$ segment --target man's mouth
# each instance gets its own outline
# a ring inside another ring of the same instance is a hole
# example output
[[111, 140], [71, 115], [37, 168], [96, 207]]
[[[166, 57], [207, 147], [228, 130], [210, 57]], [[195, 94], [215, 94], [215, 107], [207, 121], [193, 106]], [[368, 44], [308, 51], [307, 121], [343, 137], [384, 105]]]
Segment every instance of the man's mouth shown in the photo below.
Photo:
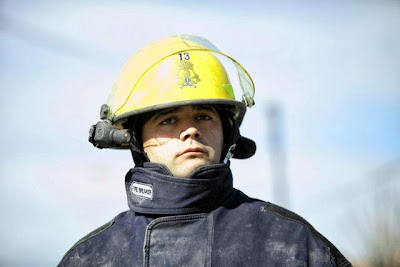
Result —
[[203, 149], [199, 147], [194, 147], [192, 148], [188, 148], [186, 149], [181, 153], [178, 155], [181, 156], [185, 154], [202, 154], [207, 152]]

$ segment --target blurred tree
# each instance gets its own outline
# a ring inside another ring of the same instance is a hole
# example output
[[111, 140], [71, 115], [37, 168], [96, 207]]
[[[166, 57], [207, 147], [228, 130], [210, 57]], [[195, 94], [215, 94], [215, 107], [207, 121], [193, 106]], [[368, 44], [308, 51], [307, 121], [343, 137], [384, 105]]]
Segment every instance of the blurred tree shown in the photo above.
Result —
[[356, 214], [355, 232], [359, 236], [361, 241], [364, 241], [365, 256], [354, 265], [360, 266], [379, 266], [383, 267], [390, 266], [400, 266], [400, 229], [399, 225], [400, 221], [400, 162], [398, 160], [378, 169], [372, 174], [372, 193], [367, 204], [367, 208], [363, 214]]

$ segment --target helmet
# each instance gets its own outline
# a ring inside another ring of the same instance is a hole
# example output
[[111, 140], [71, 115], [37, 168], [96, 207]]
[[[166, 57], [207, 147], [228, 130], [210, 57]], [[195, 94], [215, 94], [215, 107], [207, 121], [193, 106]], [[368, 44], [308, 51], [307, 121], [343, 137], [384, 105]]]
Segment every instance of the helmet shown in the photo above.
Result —
[[[133, 138], [136, 134], [132, 131], [132, 122], [139, 117], [163, 109], [182, 105], [205, 104], [211, 104], [223, 107], [231, 126], [230, 131], [234, 133], [230, 139], [234, 139], [226, 150], [241, 158], [251, 157], [255, 152], [255, 145], [253, 141], [240, 136], [239, 127], [246, 111], [246, 106], [250, 107], [254, 105], [254, 83], [245, 69], [235, 60], [222, 52], [206, 39], [190, 35], [177, 35], [161, 39], [150, 44], [131, 57], [122, 69], [113, 87], [106, 104], [102, 106], [101, 113], [102, 122], [92, 126], [89, 139], [97, 147], [125, 148], [129, 147], [139, 153], [143, 153], [139, 143]], [[239, 150], [249, 150], [241, 156]], [[230, 80], [235, 79], [236, 84]], [[245, 147], [238, 150], [241, 145]], [[234, 150], [235, 145], [240, 145]]]

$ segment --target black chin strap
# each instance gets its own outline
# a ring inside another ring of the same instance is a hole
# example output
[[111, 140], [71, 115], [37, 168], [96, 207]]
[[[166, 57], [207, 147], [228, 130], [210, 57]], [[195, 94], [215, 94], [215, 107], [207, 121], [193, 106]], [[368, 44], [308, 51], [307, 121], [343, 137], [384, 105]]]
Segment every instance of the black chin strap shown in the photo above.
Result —
[[232, 158], [241, 159], [245, 159], [250, 157], [254, 155], [256, 151], [256, 146], [255, 142], [250, 139], [243, 137], [240, 133], [239, 126], [237, 122], [234, 118], [232, 113], [228, 112], [229, 113], [224, 113], [220, 114], [222, 124], [224, 133], [224, 145], [220, 161], [226, 163]]
[[224, 135], [224, 146], [222, 151], [221, 156], [220, 162], [222, 162], [226, 163], [233, 157], [236, 144], [241, 135], [240, 134], [239, 127], [231, 112], [225, 112], [219, 114], [221, 119]]
[[129, 143], [130, 150], [135, 164], [135, 166], [143, 166], [144, 161], [145, 162], [149, 162], [149, 160], [145, 153], [144, 152], [142, 145], [138, 140], [135, 134], [135, 131], [132, 131], [132, 137], [130, 142]]

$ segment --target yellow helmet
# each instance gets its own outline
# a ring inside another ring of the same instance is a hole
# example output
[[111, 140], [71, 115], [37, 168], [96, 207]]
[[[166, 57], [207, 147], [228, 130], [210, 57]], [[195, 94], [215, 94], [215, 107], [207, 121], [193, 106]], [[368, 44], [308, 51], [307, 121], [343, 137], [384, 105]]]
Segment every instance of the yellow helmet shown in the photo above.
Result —
[[[238, 62], [222, 52], [207, 40], [203, 38], [189, 35], [178, 35], [161, 39], [150, 44], [143, 49], [138, 51], [126, 64], [122, 69], [113, 87], [107, 102], [108, 110], [107, 119], [114, 123], [135, 115], [165, 108], [172, 106], [194, 104], [227, 104], [232, 106], [236, 121], [240, 125], [246, 110], [246, 105], [250, 107], [254, 104], [254, 84], [247, 72]], [[228, 76], [227, 70], [235, 71], [237, 84], [233, 85]]]
[[90, 128], [89, 141], [99, 148], [131, 148], [135, 162], [143, 162], [143, 153], [140, 142], [135, 137], [135, 133], [132, 128], [132, 123], [138, 115], [176, 106], [185, 105], [204, 104], [223, 105], [228, 108], [230, 114], [223, 124], [228, 128], [230, 138], [225, 138], [226, 144], [227, 158], [234, 149], [236, 158], [246, 158], [252, 156], [255, 152], [255, 143], [249, 139], [242, 137], [239, 132], [239, 128], [247, 108], [254, 105], [254, 83], [245, 69], [235, 60], [222, 52], [206, 39], [200, 37], [188, 35], [177, 35], [164, 38], [154, 42], [140, 50], [130, 58], [121, 71], [113, 87], [106, 104], [102, 106], [100, 114], [102, 120]]

